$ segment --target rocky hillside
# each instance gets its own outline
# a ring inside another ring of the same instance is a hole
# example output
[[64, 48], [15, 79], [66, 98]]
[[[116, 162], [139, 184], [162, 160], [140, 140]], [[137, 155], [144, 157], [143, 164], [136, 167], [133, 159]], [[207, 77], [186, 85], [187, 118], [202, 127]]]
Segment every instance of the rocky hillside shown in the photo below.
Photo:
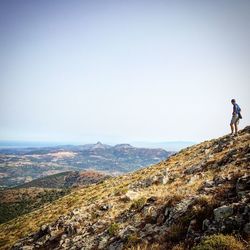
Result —
[[241, 250], [249, 248], [250, 220], [250, 174], [250, 127], [246, 127], [237, 137], [226, 136], [187, 148], [163, 161], [158, 164], [142, 169], [132, 173], [108, 179], [102, 182], [78, 189], [45, 207], [1, 225], [0, 230], [1, 249], [64, 249], [166, 249], [181, 250], [185, 249], [202, 250], [224, 249], [229, 250]]

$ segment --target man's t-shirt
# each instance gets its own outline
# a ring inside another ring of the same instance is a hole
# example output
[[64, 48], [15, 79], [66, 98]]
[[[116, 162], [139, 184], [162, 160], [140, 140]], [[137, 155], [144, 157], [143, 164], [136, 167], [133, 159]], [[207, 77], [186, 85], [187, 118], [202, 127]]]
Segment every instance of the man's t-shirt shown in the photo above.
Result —
[[233, 114], [237, 114], [238, 115], [239, 114], [241, 110], [238, 104], [235, 103], [233, 106]]

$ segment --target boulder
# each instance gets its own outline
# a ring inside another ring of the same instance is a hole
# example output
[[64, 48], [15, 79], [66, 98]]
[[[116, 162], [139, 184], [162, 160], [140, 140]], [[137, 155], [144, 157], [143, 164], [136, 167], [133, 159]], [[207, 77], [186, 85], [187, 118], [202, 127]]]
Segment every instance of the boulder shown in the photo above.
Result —
[[131, 235], [137, 232], [137, 229], [135, 227], [128, 225], [128, 226], [121, 230], [118, 234], [118, 235], [121, 239], [125, 240]]
[[139, 198], [139, 193], [131, 190], [128, 190], [124, 196], [123, 195], [122, 200], [126, 201], [130, 201], [135, 200]]
[[77, 208], [75, 209], [70, 212], [70, 216], [79, 215], [81, 212], [79, 208]]
[[48, 226], [49, 225], [45, 224], [40, 227], [40, 231], [44, 232], [45, 234], [47, 232]]
[[219, 207], [215, 209], [214, 209], [213, 213], [214, 211], [214, 217], [216, 222], [219, 222], [227, 218], [232, 215], [233, 215], [233, 208], [229, 206], [224, 205], [224, 206]]
[[37, 245], [42, 246], [50, 239], [50, 235], [46, 234], [48, 235], [44, 235], [43, 237], [39, 238], [38, 242], [37, 240], [36, 243]]
[[69, 223], [64, 229], [64, 232], [69, 236], [74, 235], [74, 234], [79, 232], [80, 228], [80, 226], [78, 222], [73, 222]]
[[246, 223], [243, 230], [245, 234], [246, 233], [248, 235], [250, 235], [250, 223]]
[[108, 242], [108, 238], [106, 237], [102, 237], [99, 243], [98, 248], [99, 249], [104, 249], [106, 246]]
[[215, 184], [215, 182], [211, 180], [210, 181], [208, 180], [204, 182], [203, 187], [208, 188], [212, 188]]
[[145, 217], [149, 216], [153, 219], [156, 219], [157, 217], [157, 208], [154, 206], [145, 206], [142, 211], [142, 212]]
[[154, 232], [154, 225], [147, 223], [149, 224], [146, 224], [142, 230], [144, 233], [144, 235], [152, 235]]
[[226, 182], [227, 180], [227, 178], [223, 176], [215, 176], [213, 179], [215, 185], [217, 186]]
[[195, 165], [193, 166], [192, 166], [188, 168], [184, 171], [184, 174], [193, 174], [199, 172], [203, 171], [202, 170], [202, 166], [200, 165]]
[[115, 242], [111, 244], [110, 244], [107, 249], [110, 250], [122, 250], [124, 246], [123, 247], [123, 242]]
[[153, 186], [154, 180], [153, 178], [147, 178], [141, 181], [141, 186], [142, 188], [151, 186], [152, 184]]
[[159, 184], [163, 184], [163, 185], [167, 184], [169, 180], [169, 176], [165, 175], [167, 176], [159, 176], [158, 181]]
[[25, 250], [30, 250], [34, 249], [34, 246], [24, 246], [20, 249]]
[[250, 126], [246, 126], [242, 131], [239, 132], [241, 133], [250, 133]]
[[168, 183], [170, 179], [168, 171], [168, 169], [164, 169], [156, 173], [156, 174], [145, 179], [143, 179], [129, 185], [129, 188], [136, 191], [137, 190], [142, 188], [146, 188], [153, 185], [164, 185]]
[[135, 191], [137, 191], [139, 189], [148, 187], [152, 185], [153, 185], [153, 180], [150, 176], [150, 178], [147, 178], [133, 183], [129, 185], [129, 189], [131, 189]]
[[205, 155], [209, 155], [211, 151], [211, 149], [207, 148], [204, 150]]
[[209, 228], [210, 224], [210, 221], [207, 219], [205, 219], [202, 224], [202, 230], [205, 231]]
[[156, 196], [152, 196], [147, 199], [147, 203], [153, 203], [157, 201], [158, 199], [158, 197]]
[[172, 208], [167, 207], [165, 211], [166, 220], [165, 223], [168, 227], [169, 226], [179, 218], [179, 217], [184, 215], [188, 210], [190, 206], [191, 205], [195, 202], [196, 198], [195, 197], [192, 197], [185, 199], [180, 202], [177, 204]]
[[166, 207], [164, 215], [167, 217], [168, 217], [172, 209], [170, 207]]
[[244, 175], [246, 176], [243, 176], [237, 180], [236, 187], [236, 191], [238, 196], [241, 197], [245, 196], [247, 192], [248, 193], [250, 189], [250, 176], [248, 175]]
[[199, 179], [199, 175], [193, 175], [193, 177], [192, 175], [188, 181], [188, 184], [192, 185], [190, 184], [192, 184]]

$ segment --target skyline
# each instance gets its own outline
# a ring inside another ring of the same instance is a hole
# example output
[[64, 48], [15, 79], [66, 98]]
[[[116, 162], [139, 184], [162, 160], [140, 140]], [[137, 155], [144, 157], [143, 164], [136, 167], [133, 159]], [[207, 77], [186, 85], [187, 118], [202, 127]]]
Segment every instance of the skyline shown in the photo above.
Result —
[[174, 2], [168, 1], [46, 1], [15, 0], [11, 1], [0, 0], [0, 117], [0, 140], [64, 142], [87, 143], [91, 142], [118, 143], [138, 141], [151, 142], [178, 141], [203, 141], [230, 133], [229, 125], [232, 111], [231, 99], [235, 98], [241, 107], [243, 118], [240, 122], [240, 130], [250, 123], [250, 97], [250, 70], [250, 1], [211, 1], [207, 2], [187, 1]]
[[0, 149], [8, 149], [29, 148], [36, 148], [66, 146], [70, 145], [74, 146], [78, 146], [91, 144], [94, 145], [100, 143], [105, 145], [114, 146], [124, 144], [128, 144], [132, 146], [132, 147], [141, 148], [155, 148], [160, 149], [158, 148], [164, 149], [168, 151], [179, 151], [179, 150], [195, 144], [195, 142], [181, 141], [176, 141], [156, 142], [152, 142], [140, 141], [116, 143], [103, 142], [97, 141], [99, 142], [87, 142], [83, 143], [69, 142], [48, 142], [42, 141], [44, 142], [34, 141], [0, 141]]

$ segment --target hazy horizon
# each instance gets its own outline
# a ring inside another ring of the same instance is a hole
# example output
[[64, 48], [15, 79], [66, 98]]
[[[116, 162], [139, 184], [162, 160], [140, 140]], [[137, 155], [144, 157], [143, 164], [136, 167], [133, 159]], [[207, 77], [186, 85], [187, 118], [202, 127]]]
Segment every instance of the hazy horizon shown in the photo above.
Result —
[[250, 123], [250, 83], [250, 1], [233, 1], [229, 0], [215, 1], [142, 1], [138, 0], [119, 1], [109, 0], [105, 1], [27, 0], [0, 0], [0, 141], [92, 142], [98, 141], [112, 143], [134, 142], [203, 141], [230, 133], [229, 125], [232, 111], [231, 99], [235, 98], [242, 109], [243, 118], [240, 122], [240, 130]]
[[100, 143], [108, 145], [113, 146], [120, 144], [129, 144], [133, 146], [133, 147], [142, 148], [160, 148], [164, 149], [168, 151], [179, 151], [179, 150], [195, 144], [197, 142], [185, 141], [178, 141], [152, 142], [146, 141], [116, 142], [99, 142], [101, 141], [93, 142], [60, 142], [32, 141], [1, 141], [0, 139], [0, 149], [30, 148], [37, 147], [37, 148], [41, 147], [52, 147], [72, 145], [73, 146], [79, 146], [89, 144], [95, 144]]

